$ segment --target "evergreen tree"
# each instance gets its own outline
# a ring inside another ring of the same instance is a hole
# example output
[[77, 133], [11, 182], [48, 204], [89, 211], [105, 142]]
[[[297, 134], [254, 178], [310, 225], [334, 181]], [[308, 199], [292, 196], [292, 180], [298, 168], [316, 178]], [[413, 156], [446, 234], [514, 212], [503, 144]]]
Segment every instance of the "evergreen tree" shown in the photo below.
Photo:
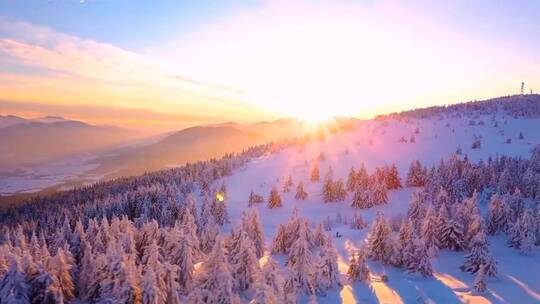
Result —
[[278, 298], [271, 288], [265, 283], [263, 276], [259, 274], [256, 279], [254, 283], [254, 293], [253, 297], [249, 303], [250, 304], [261, 304], [274, 303], [278, 303]]
[[332, 202], [336, 201], [336, 196], [334, 187], [335, 185], [331, 177], [330, 178], [326, 178], [323, 187], [323, 201], [326, 203]]
[[317, 277], [318, 279], [315, 283], [319, 288], [319, 290], [326, 290], [341, 286], [339, 278], [339, 273], [337, 261], [338, 254], [336, 249], [332, 240], [331, 239], [322, 246], [320, 253], [320, 258], [316, 271], [318, 273]]
[[253, 208], [248, 213], [244, 213], [242, 219], [242, 227], [245, 232], [250, 239], [254, 247], [256, 256], [257, 258], [261, 258], [264, 253], [264, 233], [257, 209]]
[[233, 285], [235, 290], [242, 292], [252, 288], [255, 282], [257, 274], [260, 272], [259, 263], [254, 251], [254, 247], [250, 239], [243, 229], [240, 229], [239, 239], [234, 240], [239, 243], [234, 247], [238, 247], [238, 251], [229, 253], [229, 258], [231, 261], [231, 267], [233, 278]]
[[481, 266], [485, 264], [489, 257], [489, 251], [487, 242], [487, 238], [483, 232], [479, 232], [473, 239], [470, 251], [465, 257], [465, 261], [460, 267], [461, 270], [466, 272], [475, 273], [479, 270]]
[[304, 200], [306, 199], [308, 195], [306, 191], [304, 189], [304, 185], [302, 181], [300, 181], [297, 186], [295, 197], [296, 200]]
[[217, 237], [219, 233], [219, 230], [215, 223], [211, 222], [203, 226], [200, 239], [200, 244], [202, 252], [205, 254], [209, 253], [212, 249], [215, 243]]
[[393, 165], [387, 170], [386, 181], [386, 188], [389, 189], [397, 189], [402, 187], [401, 180], [398, 172], [397, 167], [395, 164], [391, 164]]
[[20, 263], [17, 256], [12, 255], [10, 259], [8, 271], [5, 273], [0, 282], [0, 299], [6, 303], [22, 303], [20, 304], [30, 303], [29, 298], [29, 287], [25, 279], [24, 274], [21, 268]]
[[119, 245], [111, 242], [108, 246], [105, 264], [105, 278], [99, 282], [99, 296], [100, 298], [98, 302], [103, 303], [141, 303], [142, 299], [142, 292], [140, 288], [140, 275], [133, 261], [128, 258], [119, 247]]
[[373, 204], [366, 190], [360, 187], [358, 187], [355, 192], [353, 197], [351, 206], [355, 208], [363, 209], [370, 208], [374, 205]]
[[249, 201], [248, 206], [251, 207], [255, 205], [255, 204], [259, 204], [264, 202], [264, 198], [263, 197], [259, 195], [254, 193], [253, 190], [251, 190], [249, 198]]
[[311, 252], [309, 248], [308, 237], [307, 232], [304, 225], [300, 225], [299, 235], [295, 242], [292, 245], [290, 249], [286, 264], [290, 272], [290, 274], [285, 284], [290, 289], [303, 291], [307, 294], [314, 294], [314, 281], [313, 283], [314, 266], [312, 260]]
[[231, 267], [225, 256], [220, 238], [218, 239], [213, 249], [208, 258], [203, 265], [203, 270], [201, 273], [200, 282], [201, 298], [203, 303], [222, 304], [230, 304], [234, 302], [233, 284], [233, 280], [231, 272]]
[[362, 216], [360, 215], [362, 214], [354, 213], [351, 222], [351, 229], [358, 230], [360, 230], [366, 227], [366, 225]]
[[508, 216], [509, 212], [506, 205], [499, 196], [495, 194], [491, 198], [487, 218], [487, 229], [489, 234], [496, 234], [499, 232], [505, 232], [508, 227]]
[[334, 193], [334, 200], [337, 201], [342, 201], [346, 199], [347, 193], [342, 179], [340, 177], [335, 183], [333, 187]]
[[426, 214], [426, 205], [425, 201], [426, 201], [424, 193], [416, 190], [413, 194], [413, 197], [408, 210], [407, 215], [412, 221], [416, 230], [421, 226], [422, 221]]
[[282, 204], [281, 198], [279, 193], [275, 187], [273, 187], [270, 193], [268, 201], [268, 205], [267, 205], [269, 209], [279, 208], [283, 205]]
[[181, 287], [179, 284], [177, 275], [179, 271], [178, 270], [178, 266], [165, 262], [164, 265], [165, 269], [165, 273], [164, 280], [166, 288], [165, 303], [170, 304], [181, 304], [179, 293]]
[[286, 228], [283, 224], [279, 224], [278, 227], [277, 232], [272, 242], [272, 247], [271, 252], [272, 254], [281, 253], [286, 253], [288, 248], [287, 249], [288, 240], [287, 235]]
[[313, 182], [318, 182], [320, 179], [319, 167], [317, 163], [314, 163], [314, 165], [311, 172], [310, 180]]
[[356, 181], [356, 185], [359, 189], [360, 188], [366, 189], [368, 185], [368, 180], [369, 180], [367, 172], [363, 163], [360, 168], [357, 172]]
[[476, 276], [474, 282], [474, 290], [477, 292], [481, 293], [485, 292], [487, 288], [486, 284], [486, 280], [485, 271], [484, 265], [482, 265], [479, 270], [478, 272], [477, 270]]
[[159, 283], [155, 281], [157, 281], [158, 277], [154, 271], [152, 267], [147, 267], [142, 277], [141, 285], [142, 293], [142, 304], [151, 304], [164, 303], [165, 301], [166, 293], [159, 287]]
[[284, 299], [283, 287], [284, 289], [284, 280], [280, 273], [280, 269], [278, 264], [269, 256], [268, 256], [265, 263], [262, 268], [262, 274], [266, 284], [270, 290], [281, 303]]
[[418, 160], [412, 162], [407, 175], [406, 182], [406, 186], [411, 187], [421, 187], [425, 185], [426, 181], [426, 177], [427, 173], [426, 170], [421, 164]]
[[441, 247], [456, 251], [463, 250], [465, 248], [464, 241], [463, 229], [461, 225], [453, 219], [449, 219], [441, 231], [440, 239], [439, 239]]
[[193, 248], [190, 244], [188, 239], [184, 237], [180, 241], [173, 255], [173, 258], [171, 262], [177, 265], [177, 274], [179, 286], [181, 291], [187, 292], [191, 286], [193, 281], [193, 274], [195, 261], [193, 252]]
[[390, 227], [385, 218], [379, 213], [376, 218], [368, 237], [368, 254], [371, 259], [382, 262], [387, 264], [390, 263], [392, 253], [393, 253], [392, 243], [390, 239], [391, 237], [390, 233], [391, 231]]
[[432, 267], [428, 251], [424, 243], [420, 239], [416, 238], [411, 242], [414, 254], [408, 258], [406, 266], [409, 272], [417, 273], [425, 277], [431, 277], [433, 274]]
[[421, 227], [420, 233], [422, 240], [431, 256], [436, 255], [439, 247], [439, 242], [437, 234], [438, 230], [437, 223], [438, 225], [437, 217], [433, 208], [429, 207], [426, 214]]
[[211, 207], [212, 213], [214, 216], [215, 222], [220, 226], [224, 225], [224, 224], [229, 222], [227, 209], [226, 202], [226, 195], [222, 194], [220, 192], [217, 194], [221, 194], [221, 196], [216, 196], [212, 202]]
[[351, 191], [355, 191], [357, 186], [357, 179], [356, 181], [357, 174], [354, 168], [355, 167], [351, 167], [347, 180], [347, 190], [353, 192]]
[[369, 272], [366, 261], [366, 258], [363, 252], [358, 250], [353, 252], [349, 263], [349, 267], [347, 273], [348, 280], [354, 283], [355, 282], [364, 282], [369, 281], [370, 277]]
[[292, 180], [292, 177], [289, 175], [285, 182], [283, 186], [283, 192], [286, 193], [290, 192], [291, 190], [291, 188], [294, 184]]
[[377, 184], [375, 184], [373, 188], [373, 202], [377, 205], [385, 204], [389, 201], [388, 200], [387, 190], [385, 185], [381, 183]]
[[50, 269], [53, 275], [53, 279], [56, 284], [56, 289], [60, 291], [63, 300], [67, 302], [71, 300], [75, 297], [75, 293], [73, 280], [70, 271], [72, 270], [73, 264], [70, 263], [63, 248], [59, 248], [56, 254], [51, 261]]

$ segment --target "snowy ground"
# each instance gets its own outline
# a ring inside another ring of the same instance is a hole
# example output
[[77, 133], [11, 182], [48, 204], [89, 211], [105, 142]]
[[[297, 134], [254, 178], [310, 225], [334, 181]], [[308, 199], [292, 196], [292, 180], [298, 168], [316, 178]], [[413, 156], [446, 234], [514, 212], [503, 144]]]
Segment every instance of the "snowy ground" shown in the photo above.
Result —
[[50, 162], [46, 164], [34, 165], [30, 165], [13, 169], [8, 169], [0, 170], [0, 196], [17, 194], [18, 193], [31, 193], [39, 191], [46, 188], [62, 185], [66, 185], [66, 189], [60, 188], [60, 190], [64, 190], [68, 189], [67, 185], [74, 183], [77, 185], [88, 183], [92, 183], [103, 177], [87, 173], [99, 165], [90, 162], [93, 158], [84, 158], [61, 161]]
[[[365, 210], [358, 210], [350, 207], [351, 195], [343, 202], [327, 204], [322, 202], [322, 182], [314, 183], [309, 181], [310, 167], [321, 151], [325, 153], [326, 160], [319, 163], [322, 179], [330, 165], [334, 171], [334, 178], [342, 178], [346, 181], [351, 165], [358, 169], [363, 162], [370, 173], [378, 166], [395, 163], [403, 180], [411, 161], [418, 159], [425, 165], [431, 165], [455, 152], [459, 145], [473, 162], [499, 154], [528, 157], [531, 148], [540, 142], [540, 119], [515, 119], [508, 117], [497, 117], [498, 127], [494, 127], [490, 116], [484, 116], [474, 121], [484, 120], [484, 125], [469, 126], [469, 119], [428, 119], [403, 122], [364, 121], [359, 123], [357, 130], [335, 135], [323, 142], [308, 144], [303, 149], [291, 148], [276, 154], [257, 159], [224, 180], [227, 187], [229, 216], [232, 223], [224, 227], [224, 231], [237, 224], [244, 209], [251, 190], [266, 197], [273, 186], [281, 187], [286, 177], [291, 175], [295, 184], [302, 180], [309, 195], [306, 201], [297, 202], [294, 198], [295, 191], [282, 195], [283, 208], [268, 210], [265, 203], [258, 206], [268, 248], [279, 223], [286, 223], [294, 207], [298, 208], [301, 216], [309, 218], [313, 224], [318, 224], [328, 216], [335, 220], [338, 213], [349, 219], [357, 211], [370, 224], [377, 212], [382, 211], [388, 219], [406, 213], [414, 188], [405, 188], [389, 192], [389, 201], [387, 205]], [[508, 248], [503, 237], [490, 237], [490, 247], [499, 265], [499, 278], [488, 282], [488, 292], [478, 296], [472, 292], [473, 276], [458, 269], [465, 253], [443, 251], [433, 261], [435, 278], [427, 279], [408, 274], [399, 269], [370, 262], [372, 281], [368, 284], [361, 283], [350, 285], [343, 276], [344, 287], [318, 299], [319, 303], [528, 303], [540, 303], [540, 251], [537, 246], [535, 255], [528, 257], [520, 255], [512, 248]], [[345, 224], [336, 224], [332, 233], [338, 231], [344, 237], [335, 239], [340, 255], [339, 264], [342, 274], [346, 272], [350, 252], [365, 242], [369, 228], [361, 230], [352, 230]], [[482, 147], [476, 150], [471, 149], [474, 134], [482, 136]], [[415, 135], [415, 143], [398, 142], [402, 136], [408, 140]], [[385, 272], [389, 277], [388, 283], [380, 281], [379, 276]], [[525, 139], [517, 139], [521, 131]], [[417, 127], [420, 133], [414, 134]], [[511, 143], [505, 143], [511, 137]]]

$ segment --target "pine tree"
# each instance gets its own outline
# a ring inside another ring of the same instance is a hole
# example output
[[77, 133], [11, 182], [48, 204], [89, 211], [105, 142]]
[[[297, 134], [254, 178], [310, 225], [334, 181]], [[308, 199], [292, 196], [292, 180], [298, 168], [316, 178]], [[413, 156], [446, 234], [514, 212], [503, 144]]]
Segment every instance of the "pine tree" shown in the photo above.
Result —
[[351, 206], [355, 208], [363, 209], [370, 208], [373, 206], [372, 202], [366, 190], [360, 187], [358, 187], [354, 194]]
[[341, 286], [339, 278], [339, 273], [337, 261], [338, 254], [336, 249], [332, 240], [331, 239], [323, 245], [321, 249], [320, 254], [320, 259], [316, 269], [318, 280], [314, 283], [319, 286], [319, 290], [326, 290]]
[[334, 200], [337, 201], [342, 201], [346, 199], [347, 193], [342, 179], [340, 177], [335, 183], [333, 187], [334, 193]]
[[318, 182], [320, 179], [319, 167], [317, 163], [315, 163], [312, 169], [310, 179], [313, 182]]
[[485, 264], [489, 257], [489, 252], [486, 235], [481, 231], [473, 238], [471, 248], [469, 253], [465, 257], [464, 263], [460, 267], [461, 271], [473, 273], [477, 273], [481, 266]]
[[54, 281], [57, 283], [57, 289], [61, 292], [63, 300], [67, 302], [71, 300], [75, 297], [75, 293], [73, 280], [70, 272], [73, 266], [69, 261], [63, 248], [59, 248], [56, 254], [53, 258], [50, 266], [53, 276]]
[[426, 170], [421, 164], [418, 160], [412, 162], [407, 175], [406, 182], [406, 186], [409, 187], [421, 187], [425, 185], [426, 181], [426, 174], [427, 174]]
[[509, 213], [507, 207], [500, 197], [496, 194], [491, 197], [487, 218], [487, 229], [489, 234], [496, 234], [499, 232], [505, 232], [508, 227], [508, 215]]
[[259, 195], [254, 193], [253, 190], [251, 190], [249, 198], [248, 206], [251, 207], [255, 205], [255, 204], [259, 204], [264, 202], [264, 198], [263, 197]]
[[163, 264], [163, 258], [160, 252], [160, 248], [155, 239], [150, 245], [145, 248], [143, 258], [142, 256], [141, 262], [143, 269], [142, 285], [143, 297], [143, 303], [158, 303], [163, 302], [166, 295], [166, 285], [164, 279], [165, 268]]
[[171, 262], [177, 265], [177, 275], [179, 283], [180, 291], [187, 292], [191, 286], [193, 281], [193, 275], [195, 260], [193, 252], [193, 248], [190, 244], [188, 238], [182, 237], [178, 245], [175, 249]]
[[366, 259], [365, 255], [364, 255], [363, 251], [357, 251], [359, 250], [353, 252], [349, 263], [349, 267], [347, 272], [347, 276], [350, 282], [364, 282], [369, 281], [370, 277], [369, 270], [367, 266]]
[[354, 213], [351, 222], [351, 229], [358, 230], [360, 230], [366, 227], [366, 225], [362, 216], [360, 215], [362, 214]]
[[[214, 198], [211, 205], [212, 214], [214, 215], [215, 222], [220, 226], [224, 225], [224, 224], [229, 222], [227, 209], [226, 202], [226, 195], [222, 194], [221, 195], [219, 200], [218, 197]], [[220, 191], [218, 194], [221, 193]]]
[[306, 199], [308, 195], [306, 191], [304, 189], [304, 185], [302, 181], [300, 181], [297, 186], [295, 197], [296, 200], [304, 200]]
[[439, 241], [442, 248], [446, 248], [450, 250], [457, 251], [463, 250], [465, 248], [464, 241], [463, 229], [461, 225], [454, 220], [450, 219], [445, 225], [442, 229]]
[[279, 193], [275, 187], [273, 187], [270, 193], [268, 201], [268, 205], [267, 205], [269, 209], [279, 208], [282, 207], [282, 203], [281, 198]]
[[225, 256], [220, 238], [218, 239], [213, 249], [208, 258], [203, 265], [204, 269], [201, 273], [200, 284], [201, 296], [203, 303], [222, 304], [232, 304], [234, 299], [234, 294], [232, 290], [233, 286], [233, 280], [231, 272], [231, 267]]
[[262, 274], [266, 284], [279, 301], [279, 302], [283, 302], [284, 298], [283, 287], [284, 289], [284, 280], [280, 273], [281, 272], [278, 264], [273, 260], [271, 256], [268, 256], [265, 263], [262, 268]]
[[323, 187], [323, 201], [326, 203], [332, 202], [336, 201], [336, 196], [334, 188], [334, 184], [335, 185], [331, 177], [330, 178], [326, 178]]
[[141, 284], [142, 294], [142, 304], [151, 304], [164, 303], [165, 301], [166, 293], [159, 287], [159, 283], [157, 281], [159, 277], [154, 271], [153, 267], [147, 267], [142, 278]]
[[408, 262], [407, 268], [409, 272], [417, 273], [425, 277], [429, 277], [433, 276], [432, 266], [431, 263], [428, 251], [424, 243], [419, 239], [417, 238], [413, 240], [414, 246], [413, 244], [414, 250], [414, 258]]
[[215, 243], [217, 237], [219, 233], [219, 230], [215, 223], [211, 222], [203, 226], [201, 234], [200, 241], [201, 249], [204, 254], [208, 254], [212, 249]]
[[21, 268], [20, 263], [17, 256], [12, 255], [10, 259], [8, 271], [4, 275], [0, 282], [0, 299], [6, 303], [30, 303], [29, 298], [29, 287], [25, 279], [24, 274]]
[[363, 163], [360, 168], [357, 172], [356, 179], [356, 185], [359, 189], [360, 188], [366, 189], [368, 185], [368, 180], [369, 180], [367, 172]]
[[290, 271], [290, 275], [285, 284], [296, 290], [301, 290], [308, 294], [314, 294], [314, 287], [312, 277], [313, 277], [314, 267], [312, 260], [311, 252], [309, 248], [308, 237], [304, 225], [300, 225], [299, 235], [295, 242], [292, 245], [290, 249], [286, 264]]
[[413, 194], [413, 197], [408, 210], [407, 215], [412, 221], [416, 230], [421, 226], [422, 221], [426, 214], [426, 202], [425, 204], [426, 199], [424, 193], [416, 190]]
[[140, 288], [140, 274], [133, 261], [128, 258], [122, 251], [118, 244], [110, 243], [109, 244], [107, 249], [106, 260], [104, 264], [105, 277], [99, 283], [99, 302], [106, 303], [141, 303], [142, 299], [142, 292]]
[[508, 244], [513, 247], [515, 247], [520, 250], [520, 253], [527, 255], [531, 254], [535, 244], [536, 240], [537, 222], [530, 209], [526, 209], [517, 220], [517, 222], [513, 224], [509, 230], [508, 237]]
[[271, 252], [272, 254], [281, 253], [286, 253], [288, 248], [287, 247], [288, 242], [286, 228], [283, 224], [279, 224], [276, 235], [275, 236], [272, 242], [272, 247]]
[[355, 191], [357, 186], [357, 182], [356, 178], [357, 174], [354, 168], [355, 167], [351, 167], [347, 180], [347, 190], [353, 192], [351, 191]]
[[391, 164], [393, 165], [387, 170], [386, 181], [386, 185], [387, 189], [397, 189], [402, 187], [401, 180], [398, 172], [397, 167], [395, 164]]
[[260, 222], [259, 215], [257, 209], [253, 208], [248, 213], [244, 213], [242, 219], [242, 227], [245, 232], [250, 239], [254, 247], [257, 258], [261, 258], [264, 253], [264, 234], [262, 226]]
[[164, 280], [166, 288], [165, 303], [170, 304], [181, 304], [179, 293], [181, 288], [179, 284], [177, 275], [178, 273], [178, 266], [167, 262], [165, 262], [164, 265], [165, 269], [165, 273]]
[[373, 190], [373, 200], [376, 205], [387, 204], [388, 200], [387, 190], [385, 185], [381, 183], [382, 184], [375, 184]]
[[274, 292], [266, 283], [262, 274], [258, 274], [254, 283], [254, 288], [253, 286], [254, 293], [253, 297], [249, 304], [261, 304], [274, 303], [278, 303], [278, 298]]
[[294, 184], [292, 180], [292, 177], [289, 175], [285, 182], [283, 186], [283, 192], [286, 193], [290, 192], [291, 190], [291, 188]]
[[474, 290], [477, 292], [482, 293], [486, 291], [487, 290], [486, 281], [485, 270], [484, 265], [482, 265], [479, 270], [478, 272], [477, 270], [476, 276], [474, 282]]
[[437, 233], [438, 225], [437, 217], [433, 208], [429, 207], [426, 214], [421, 227], [420, 233], [422, 240], [431, 256], [436, 255], [439, 247], [439, 241]]
[[253, 287], [256, 277], [260, 271], [259, 263], [254, 251], [253, 244], [244, 230], [240, 229], [239, 239], [234, 240], [239, 243], [234, 247], [238, 247], [238, 251], [228, 253], [231, 261], [231, 267], [233, 278], [234, 291], [242, 292]]
[[393, 251], [390, 232], [391, 230], [389, 225], [384, 217], [379, 213], [376, 218], [368, 237], [368, 254], [371, 259], [382, 262], [387, 264], [390, 263], [392, 252]]

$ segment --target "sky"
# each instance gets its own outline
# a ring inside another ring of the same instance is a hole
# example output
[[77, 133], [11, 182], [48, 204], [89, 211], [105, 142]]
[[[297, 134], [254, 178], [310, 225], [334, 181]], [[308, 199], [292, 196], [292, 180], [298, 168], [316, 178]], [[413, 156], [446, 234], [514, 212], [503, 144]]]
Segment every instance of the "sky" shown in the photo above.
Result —
[[61, 115], [98, 124], [110, 124], [155, 131], [172, 130], [192, 125], [230, 121], [249, 122], [287, 117], [297, 117], [316, 120], [335, 115], [368, 118], [378, 114], [425, 106], [452, 103], [518, 93], [521, 82], [525, 82], [527, 92], [531, 89], [540, 91], [540, 1], [374, 1], [233, 1], [41, 0], [0, 0], [0, 113], [27, 116]]

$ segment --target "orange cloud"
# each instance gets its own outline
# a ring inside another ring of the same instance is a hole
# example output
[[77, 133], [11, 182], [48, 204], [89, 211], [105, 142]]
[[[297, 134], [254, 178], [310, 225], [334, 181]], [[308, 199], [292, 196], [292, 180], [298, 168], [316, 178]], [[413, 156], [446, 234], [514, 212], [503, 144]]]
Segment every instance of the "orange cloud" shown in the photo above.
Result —
[[31, 101], [40, 103], [72, 105], [82, 104], [141, 109], [164, 113], [172, 113], [189, 116], [194, 113], [206, 113], [208, 117], [214, 117], [226, 120], [243, 120], [269, 116], [262, 110], [242, 101], [242, 93], [234, 89], [191, 79], [180, 75], [179, 71], [168, 69], [167, 63], [151, 57], [124, 50], [112, 45], [55, 32], [50, 29], [26, 23], [10, 22], [0, 19], [0, 26], [7, 35], [0, 39], [0, 53], [4, 59], [0, 60], [0, 66], [17, 67], [9, 72], [0, 74], [0, 99], [15, 101]]

